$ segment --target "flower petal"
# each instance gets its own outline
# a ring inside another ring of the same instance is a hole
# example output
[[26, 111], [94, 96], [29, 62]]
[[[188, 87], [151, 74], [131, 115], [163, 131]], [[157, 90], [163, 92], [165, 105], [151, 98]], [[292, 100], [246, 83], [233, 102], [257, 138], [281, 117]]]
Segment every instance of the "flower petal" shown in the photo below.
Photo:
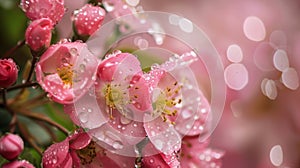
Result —
[[167, 155], [171, 155], [174, 151], [178, 151], [180, 149], [181, 141], [181, 137], [175, 129], [174, 126], [166, 122], [165, 122], [159, 117], [151, 121], [150, 121], [149, 117], [153, 118], [151, 117], [153, 116], [145, 115], [145, 120], [149, 121], [144, 123], [145, 130], [151, 142], [156, 148], [158, 150]]
[[44, 168], [55, 168], [62, 164], [66, 159], [69, 151], [69, 143], [68, 139], [65, 139], [64, 141], [57, 143], [56, 143], [52, 145], [45, 151], [42, 159], [42, 163]]

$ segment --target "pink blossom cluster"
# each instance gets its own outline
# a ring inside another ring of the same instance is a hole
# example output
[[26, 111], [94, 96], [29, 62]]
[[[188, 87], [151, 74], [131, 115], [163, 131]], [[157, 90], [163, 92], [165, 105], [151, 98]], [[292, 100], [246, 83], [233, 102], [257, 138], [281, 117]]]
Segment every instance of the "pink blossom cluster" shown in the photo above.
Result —
[[[71, 65], [76, 65], [77, 60], [73, 58], [84, 49], [84, 43], [62, 43], [49, 48], [43, 56], [37, 66], [36, 72], [38, 81], [54, 101], [65, 104], [65, 111], [77, 125], [89, 130], [85, 133], [75, 133], [62, 142], [52, 145], [44, 154], [43, 161], [44, 167], [55, 167], [59, 165], [84, 165], [88, 167], [98, 163], [102, 165], [119, 165], [126, 164], [129, 168], [136, 163], [133, 156], [125, 156], [113, 150], [136, 146], [147, 139], [147, 143], [140, 147], [141, 165], [148, 167], [156, 166], [169, 167], [176, 167], [180, 165], [184, 167], [196, 166], [201, 167], [221, 167], [221, 159], [224, 152], [208, 148], [209, 140], [200, 141], [200, 137], [207, 132], [206, 128], [209, 123], [210, 107], [208, 102], [199, 89], [189, 90], [176, 73], [183, 71], [186, 67], [181, 65], [187, 64], [196, 58], [191, 52], [170, 60], [160, 65], [152, 66], [150, 72], [143, 72], [138, 58], [132, 54], [115, 51], [98, 64], [86, 64], [84, 69], [87, 73], [74, 72]], [[97, 139], [94, 135], [100, 134], [105, 131], [110, 131], [123, 142], [111, 140]], [[74, 108], [84, 109], [95, 97], [101, 111], [89, 109], [85, 112], [79, 112]], [[76, 81], [75, 76], [80, 79], [85, 78], [90, 79], [79, 87], [74, 86]], [[91, 96], [88, 88], [93, 85], [95, 89], [95, 96]], [[192, 101], [190, 96], [199, 96], [199, 101]], [[92, 151], [92, 156], [85, 152], [81, 153], [82, 149]], [[123, 161], [111, 161], [116, 157], [121, 157]], [[86, 58], [93, 59], [93, 55], [85, 53]], [[60, 153], [62, 157], [57, 157], [52, 153]], [[100, 121], [105, 121], [105, 123], [99, 125]], [[66, 62], [64, 56], [70, 59]], [[91, 142], [94, 147], [88, 147]], [[77, 142], [80, 146], [74, 146]]]

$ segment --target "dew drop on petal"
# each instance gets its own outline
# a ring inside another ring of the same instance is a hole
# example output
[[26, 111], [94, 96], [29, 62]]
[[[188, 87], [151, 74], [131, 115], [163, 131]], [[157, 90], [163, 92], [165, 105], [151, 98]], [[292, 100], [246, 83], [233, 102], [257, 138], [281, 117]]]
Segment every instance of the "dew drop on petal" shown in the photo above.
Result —
[[226, 67], [225, 71], [224, 72], [225, 81], [229, 88], [236, 90], [240, 90], [244, 88], [247, 85], [248, 81], [248, 72], [246, 68], [243, 64], [239, 64], [235, 63]]
[[282, 72], [289, 67], [289, 61], [286, 51], [280, 49], [278, 50], [274, 53], [273, 60], [274, 65], [276, 69]]
[[147, 43], [149, 42], [145, 39], [139, 39], [137, 42], [137, 47], [138, 45], [139, 49], [144, 50], [142, 49], [147, 49], [149, 44]]
[[114, 4], [110, 3], [106, 1], [105, 2], [104, 0], [103, 5], [108, 12], [113, 12], [111, 11], [115, 10], [115, 8]]
[[189, 20], [185, 18], [183, 18], [179, 21], [179, 25], [180, 29], [184, 31], [185, 32], [189, 33], [193, 32], [193, 23]]
[[156, 139], [154, 142], [155, 147], [159, 150], [162, 150], [164, 145], [164, 142], [159, 139]]
[[123, 149], [124, 146], [121, 141], [115, 141], [116, 142], [113, 142], [112, 146], [114, 147], [112, 148], [119, 149]]
[[80, 121], [83, 123], [86, 123], [88, 120], [88, 114], [86, 112], [82, 112], [78, 114], [80, 115], [78, 116]]
[[233, 44], [234, 45], [230, 45], [227, 50], [227, 56], [228, 60], [232, 62], [237, 63], [241, 62], [243, 58], [243, 54], [242, 50], [239, 45]]
[[270, 151], [270, 159], [271, 163], [275, 166], [280, 166], [283, 162], [283, 151], [281, 146], [279, 145], [275, 145], [275, 147], [274, 145]]
[[169, 16], [169, 23], [173, 25], [178, 25], [180, 20], [180, 17], [178, 15], [172, 14]]
[[267, 80], [265, 84], [264, 90], [263, 93], [265, 93], [265, 94], [269, 99], [274, 100], [276, 99], [277, 95], [278, 95], [277, 90], [276, 84], [274, 80]]
[[293, 68], [288, 68], [284, 70], [281, 77], [282, 81], [283, 84], [288, 88], [292, 90], [294, 90], [298, 89], [299, 85], [299, 79], [297, 71]]
[[128, 118], [124, 116], [121, 116], [120, 121], [121, 123], [125, 125], [131, 123], [132, 120], [131, 120]]
[[245, 35], [249, 40], [256, 41], [261, 41], [265, 39], [266, 34], [266, 30], [264, 24], [261, 19], [255, 16], [250, 16], [246, 18], [243, 25], [243, 30]]

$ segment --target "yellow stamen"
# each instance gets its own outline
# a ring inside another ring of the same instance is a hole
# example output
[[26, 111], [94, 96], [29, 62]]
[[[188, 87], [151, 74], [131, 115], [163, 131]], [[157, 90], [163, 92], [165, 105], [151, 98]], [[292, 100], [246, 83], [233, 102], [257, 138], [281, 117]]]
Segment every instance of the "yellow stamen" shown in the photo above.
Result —
[[71, 87], [73, 84], [73, 74], [72, 65], [70, 64], [71, 65], [60, 67], [62, 68], [57, 68], [56, 70], [64, 85], [64, 86], [69, 87]]

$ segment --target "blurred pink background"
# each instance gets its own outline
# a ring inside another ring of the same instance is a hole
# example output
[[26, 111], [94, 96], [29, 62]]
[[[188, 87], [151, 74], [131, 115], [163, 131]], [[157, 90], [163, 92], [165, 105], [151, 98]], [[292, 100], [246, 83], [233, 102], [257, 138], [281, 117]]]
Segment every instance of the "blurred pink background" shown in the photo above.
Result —
[[[225, 68], [232, 64], [238, 64], [245, 68], [243, 69], [232, 66], [233, 73], [224, 75], [228, 85], [226, 105], [221, 121], [212, 136], [212, 146], [226, 151], [223, 168], [269, 168], [273, 167], [294, 168], [300, 167], [300, 98], [299, 83], [300, 61], [300, 21], [300, 0], [199, 0], [140, 0], [140, 4], [145, 11], [162, 11], [176, 14], [189, 19], [206, 33], [221, 56]], [[241, 49], [243, 57], [239, 57], [238, 63], [231, 62], [228, 58], [228, 47], [234, 44]], [[70, 0], [66, 0], [69, 15], [75, 9], [83, 5], [80, 0], [76, 5]], [[68, 36], [69, 32], [65, 30], [71, 30], [69, 21], [66, 17], [61, 23], [64, 30], [61, 36]], [[281, 72], [275, 65], [282, 65], [285, 60], [289, 62], [290, 73], [285, 69]], [[280, 59], [274, 61], [274, 54], [279, 50], [284, 52]], [[250, 17], [249, 26], [245, 21]]]

